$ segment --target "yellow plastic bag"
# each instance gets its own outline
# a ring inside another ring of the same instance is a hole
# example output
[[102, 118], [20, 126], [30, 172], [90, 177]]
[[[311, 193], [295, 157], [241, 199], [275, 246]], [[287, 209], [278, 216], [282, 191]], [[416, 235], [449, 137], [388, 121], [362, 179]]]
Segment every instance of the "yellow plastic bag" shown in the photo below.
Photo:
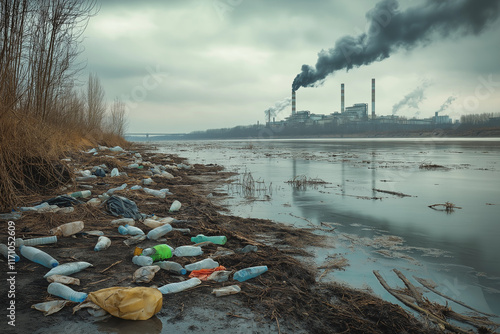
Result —
[[160, 311], [162, 307], [163, 297], [161, 292], [157, 288], [141, 287], [112, 287], [89, 293], [88, 298], [94, 303], [114, 316], [124, 319], [131, 320], [147, 320]]

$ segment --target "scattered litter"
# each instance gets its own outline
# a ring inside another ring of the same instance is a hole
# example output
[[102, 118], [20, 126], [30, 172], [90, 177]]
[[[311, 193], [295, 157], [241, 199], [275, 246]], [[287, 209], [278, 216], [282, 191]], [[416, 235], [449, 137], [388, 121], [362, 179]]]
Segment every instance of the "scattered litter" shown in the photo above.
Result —
[[143, 250], [141, 255], [152, 257], [153, 261], [159, 261], [168, 259], [172, 257], [173, 248], [166, 244], [160, 244], [153, 247], [147, 248]]
[[52, 234], [56, 236], [61, 236], [65, 237], [73, 235], [83, 230], [84, 226], [84, 222], [82, 221], [74, 221], [76, 222], [72, 222], [64, 224], [56, 228], [49, 231]]
[[203, 269], [211, 269], [215, 268], [219, 266], [219, 263], [210, 258], [208, 258], [189, 264], [185, 265], [185, 269], [188, 271], [191, 271]]
[[144, 266], [136, 270], [133, 275], [133, 282], [140, 283], [148, 283], [154, 278], [156, 271], [157, 273], [160, 269], [161, 268], [157, 265], [152, 265], [148, 266]]
[[133, 256], [132, 261], [133, 263], [142, 267], [143, 266], [148, 266], [152, 265], [153, 261], [153, 260], [151, 257], [142, 255], [135, 255], [137, 256]]
[[80, 280], [77, 278], [72, 277], [63, 275], [55, 274], [56, 275], [51, 275], [47, 277], [47, 281], [50, 283], [56, 282], [59, 283], [69, 285], [80, 285]]
[[216, 251], [211, 257], [214, 258], [227, 256], [235, 254], [236, 253], [232, 250], [222, 247], [218, 247]]
[[99, 206], [101, 204], [101, 200], [98, 198], [94, 198], [90, 199], [90, 200], [86, 202], [86, 205], [96, 207], [94, 206]]
[[171, 261], [160, 261], [154, 263], [160, 267], [160, 268], [172, 273], [180, 275], [184, 275], [188, 272], [181, 265], [175, 262]]
[[122, 216], [125, 218], [132, 218], [136, 220], [141, 219], [142, 215], [140, 214], [138, 209], [136, 203], [124, 197], [120, 196], [111, 196], [106, 202], [106, 208], [112, 215], [117, 216]]
[[75, 262], [67, 263], [60, 265], [52, 269], [44, 275], [44, 279], [52, 275], [70, 275], [77, 272], [81, 271], [87, 268], [92, 266], [92, 264], [82, 261], [78, 261], [80, 262]]
[[102, 236], [100, 236], [96, 245], [94, 248], [94, 251], [101, 251], [106, 249], [110, 247], [111, 243], [111, 241], [108, 237]]
[[[0, 244], [0, 254], [2, 254], [8, 261], [13, 258], [14, 262], [18, 262], [20, 259], [20, 258], [15, 252], [13, 248], [10, 252], [8, 246], [4, 244]], [[17, 242], [17, 239], [16, 240]]]
[[212, 294], [215, 294], [216, 297], [224, 296], [234, 294], [240, 293], [241, 289], [238, 285], [230, 285], [232, 286], [228, 286], [220, 288], [214, 289], [212, 290]]
[[175, 200], [172, 204], [169, 210], [169, 212], [174, 212], [179, 211], [181, 207], [181, 203], [177, 200]]
[[106, 192], [110, 196], [114, 194], [114, 192], [124, 190], [127, 186], [127, 184], [122, 184], [121, 186], [110, 189]]
[[42, 245], [56, 243], [57, 241], [57, 236], [51, 236], [49, 237], [43, 237], [28, 239], [16, 238], [15, 243], [16, 247], [19, 247], [20, 245], [31, 246]]
[[258, 247], [254, 245], [247, 245], [244, 247], [235, 251], [238, 253], [243, 253], [256, 252], [258, 251]]
[[189, 256], [197, 256], [203, 254], [203, 250], [198, 246], [181, 246], [174, 249], [174, 255], [178, 257]]
[[163, 236], [169, 232], [172, 231], [172, 226], [169, 224], [165, 224], [155, 228], [148, 232], [147, 237], [148, 239], [152, 240], [156, 240]]
[[117, 168], [113, 168], [110, 174], [111, 177], [116, 177], [120, 175], [120, 173], [118, 169]]
[[215, 244], [223, 245], [226, 243], [227, 239], [227, 237], [225, 236], [206, 236], [202, 234], [198, 234], [196, 237], [192, 237], [191, 240], [191, 242], [198, 243], [209, 241]]
[[177, 164], [177, 168], [182, 169], [191, 169], [191, 166], [189, 165], [183, 164], [185, 163], [179, 163], [181, 164]]
[[144, 233], [140, 228], [126, 224], [125, 226], [120, 225], [118, 228], [118, 232], [123, 235], [133, 235], [131, 236], [139, 235], [143, 235]]
[[144, 179], [141, 181], [143, 185], [150, 185], [154, 182], [153, 181], [151, 178], [148, 178]]
[[114, 146], [116, 147], [109, 148], [107, 149], [113, 152], [125, 152], [125, 150], [119, 146]]
[[88, 299], [114, 316], [122, 319], [131, 320], [147, 320], [153, 316], [161, 310], [163, 302], [163, 297], [161, 293], [158, 289], [146, 287], [112, 287], [88, 293]]
[[81, 182], [89, 181], [93, 180], [97, 178], [97, 176], [93, 175], [89, 175], [91, 176], [86, 176], [76, 177], [75, 180]]
[[[70, 195], [63, 195], [52, 198], [45, 201], [43, 201], [47, 203], [50, 205], [56, 205], [61, 208], [64, 207], [72, 207], [72, 206], [77, 204], [81, 204], [82, 202], [76, 199], [77, 196], [73, 196], [73, 193], [70, 197]], [[91, 192], [87, 190], [89, 194]]]
[[173, 194], [169, 192], [169, 189], [154, 190], [154, 189], [147, 188], [143, 188], [144, 192], [148, 194], [152, 195], [158, 198], [165, 198], [167, 194], [170, 195], [172, 195]]
[[217, 271], [213, 272], [210, 276], [208, 276], [207, 280], [211, 281], [220, 282], [224, 282], [228, 281], [229, 277], [232, 272], [233, 271], [219, 270], [221, 271]]
[[268, 270], [268, 266], [253, 266], [255, 267], [251, 267], [243, 269], [238, 271], [233, 275], [233, 279], [242, 282], [247, 280], [258, 276], [264, 273]]
[[50, 283], [47, 289], [48, 293], [62, 298], [68, 300], [79, 303], [83, 302], [87, 297], [87, 293], [82, 292], [78, 292], [67, 286], [63, 284], [55, 282], [56, 283]]
[[59, 262], [51, 256], [43, 251], [31, 246], [27, 246], [21, 245], [19, 248], [21, 255], [30, 260], [34, 262], [44, 266], [50, 269], [58, 266]]
[[119, 218], [121, 219], [116, 219], [111, 221], [111, 224], [114, 225], [118, 225], [127, 224], [134, 227], [135, 223], [134, 219], [130, 218]]
[[196, 286], [200, 284], [201, 284], [201, 280], [195, 277], [188, 280], [176, 283], [170, 283], [158, 288], [159, 291], [163, 294], [177, 293]]
[[68, 302], [68, 300], [53, 300], [47, 302], [39, 303], [32, 305], [31, 308], [43, 312], [45, 316], [47, 316], [56, 313], [62, 309]]
[[140, 235], [137, 235], [127, 239], [122, 242], [128, 246], [130, 246], [139, 243], [142, 241], [144, 241], [146, 239], [146, 235], [144, 234]]
[[202, 269], [192, 270], [189, 276], [190, 278], [195, 277], [199, 278], [201, 280], [207, 280], [209, 276], [211, 276], [213, 273], [221, 271], [225, 271], [226, 268], [223, 266], [219, 265], [218, 267], [209, 269]]
[[14, 211], [10, 213], [4, 213], [0, 214], [0, 220], [16, 220], [20, 219], [22, 215], [21, 212], [16, 212]]
[[138, 190], [142, 189], [142, 186], [138, 185], [135, 185], [130, 188], [132, 190]]

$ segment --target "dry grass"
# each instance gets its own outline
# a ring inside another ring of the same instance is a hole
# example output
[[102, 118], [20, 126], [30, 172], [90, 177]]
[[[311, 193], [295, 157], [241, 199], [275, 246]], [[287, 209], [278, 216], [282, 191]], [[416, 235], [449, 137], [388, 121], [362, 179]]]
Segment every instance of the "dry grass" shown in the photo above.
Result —
[[295, 176], [292, 180], [287, 181], [286, 183], [290, 184], [295, 188], [301, 189], [305, 190], [308, 186], [315, 186], [319, 185], [328, 184], [328, 182], [318, 178], [309, 178], [305, 175], [297, 175], [299, 176]]

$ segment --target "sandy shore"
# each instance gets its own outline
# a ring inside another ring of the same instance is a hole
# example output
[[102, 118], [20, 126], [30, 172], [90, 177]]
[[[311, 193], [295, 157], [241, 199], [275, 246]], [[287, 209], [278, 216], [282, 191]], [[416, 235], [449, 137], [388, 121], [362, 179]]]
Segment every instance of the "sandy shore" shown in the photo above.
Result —
[[[49, 269], [21, 257], [21, 261], [15, 264], [15, 328], [7, 324], [6, 305], [2, 305], [2, 332], [15, 332], [52, 333], [56, 330], [78, 333], [95, 332], [142, 332], [146, 333], [179, 332], [201, 333], [220, 331], [233, 331], [255, 333], [331, 333], [335, 332], [358, 333], [435, 333], [435, 328], [421, 322], [399, 306], [389, 303], [367, 293], [332, 284], [318, 283], [318, 270], [312, 265], [297, 260], [294, 256], [299, 254], [302, 260], [309, 255], [302, 248], [307, 245], [323, 246], [326, 239], [308, 230], [291, 228], [268, 220], [246, 219], [229, 215], [219, 203], [226, 195], [214, 189], [232, 175], [217, 165], [194, 165], [188, 169], [168, 168], [174, 179], [153, 175], [152, 189], [168, 188], [172, 194], [162, 199], [129, 188], [148, 176], [148, 165], [141, 169], [130, 169], [126, 166], [136, 161], [135, 153], [141, 153], [143, 161], [156, 165], [171, 166], [186, 162], [183, 158], [156, 153], [145, 146], [134, 145], [125, 152], [100, 151], [96, 156], [79, 152], [68, 155], [70, 167], [75, 170], [90, 169], [94, 166], [105, 164], [110, 169], [116, 167], [128, 176], [106, 177], [84, 182], [74, 182], [66, 188], [39, 198], [26, 199], [33, 203], [66, 193], [89, 189], [94, 197], [126, 182], [128, 188], [114, 193], [136, 202], [140, 212], [149, 215], [154, 214], [161, 218], [170, 216], [186, 222], [172, 224], [173, 228], [190, 228], [189, 235], [174, 230], [158, 241], [146, 240], [137, 245], [144, 248], [165, 242], [174, 248], [183, 245], [192, 245], [190, 238], [198, 234], [227, 236], [228, 242], [222, 247], [234, 251], [250, 244], [258, 247], [258, 252], [236, 253], [215, 258], [219, 246], [212, 244], [203, 245], [203, 254], [193, 258], [175, 256], [172, 260], [184, 265], [212, 256], [228, 270], [235, 271], [249, 266], [268, 265], [269, 271], [260, 276], [242, 283], [231, 280], [221, 283], [205, 281], [195, 288], [172, 295], [164, 295], [162, 310], [149, 321], [126, 321], [112, 317], [99, 322], [84, 309], [72, 314], [72, 308], [77, 303], [70, 303], [58, 313], [46, 317], [40, 312], [30, 308], [34, 304], [58, 298], [47, 293], [48, 282], [42, 277]], [[122, 242], [129, 237], [119, 234], [116, 227], [109, 223], [116, 218], [107, 212], [105, 206], [93, 207], [83, 203], [74, 206], [73, 213], [25, 213], [15, 224], [16, 237], [26, 239], [50, 235], [49, 230], [68, 222], [82, 220], [85, 225], [84, 232], [96, 230], [101, 231], [112, 240], [111, 248], [101, 252], [93, 252], [98, 236], [82, 233], [69, 237], [60, 237], [57, 243], [38, 247], [63, 263], [81, 261], [90, 262], [93, 266], [73, 275], [81, 280], [80, 286], [72, 286], [77, 291], [90, 292], [109, 287], [146, 286], [157, 287], [187, 278], [160, 270], [150, 283], [133, 283], [132, 275], [139, 267], [131, 262], [135, 246], [128, 246]], [[215, 288], [237, 283], [242, 291], [235, 295], [217, 298], [210, 293]], [[169, 213], [170, 204], [175, 200], [181, 201], [182, 207], [179, 212]], [[7, 236], [7, 221], [1, 221], [1, 240], [5, 243]], [[151, 229], [138, 220], [135, 225], [147, 233]], [[2, 284], [1, 296], [7, 296], [7, 286]], [[4, 269], [8, 265], [3, 257], [0, 262]]]

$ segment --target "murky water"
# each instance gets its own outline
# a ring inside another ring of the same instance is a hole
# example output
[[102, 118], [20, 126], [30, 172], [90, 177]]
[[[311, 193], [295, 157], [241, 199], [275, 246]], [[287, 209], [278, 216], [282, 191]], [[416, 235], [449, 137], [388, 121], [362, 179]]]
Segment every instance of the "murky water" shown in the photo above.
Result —
[[[331, 238], [332, 248], [312, 248], [318, 264], [326, 263], [334, 254], [340, 254], [348, 260], [349, 264], [345, 271], [335, 271], [326, 275], [322, 280], [335, 280], [361, 288], [367, 288], [391, 302], [396, 302], [380, 285], [371, 270], [379, 270], [389, 283], [401, 285], [392, 269], [397, 267], [409, 278], [415, 276], [433, 280], [438, 285], [437, 290], [482, 311], [500, 315], [500, 183], [500, 139], [319, 139], [315, 140], [213, 141], [155, 142], [159, 151], [187, 157], [191, 163], [218, 163], [232, 171], [251, 173], [256, 188], [250, 195], [236, 185], [225, 186], [221, 189], [231, 195], [227, 202], [234, 214], [247, 217], [266, 218], [300, 227], [320, 227]], [[328, 183], [297, 188], [286, 182], [300, 176], [320, 179]], [[451, 203], [458, 207], [451, 212], [430, 209], [429, 205]], [[435, 295], [427, 295], [433, 300], [445, 303], [444, 299]], [[445, 168], [420, 168], [426, 165], [439, 165]], [[452, 304], [454, 310], [463, 311], [462, 307]], [[401, 193], [409, 196], [401, 197], [387, 192]]]

